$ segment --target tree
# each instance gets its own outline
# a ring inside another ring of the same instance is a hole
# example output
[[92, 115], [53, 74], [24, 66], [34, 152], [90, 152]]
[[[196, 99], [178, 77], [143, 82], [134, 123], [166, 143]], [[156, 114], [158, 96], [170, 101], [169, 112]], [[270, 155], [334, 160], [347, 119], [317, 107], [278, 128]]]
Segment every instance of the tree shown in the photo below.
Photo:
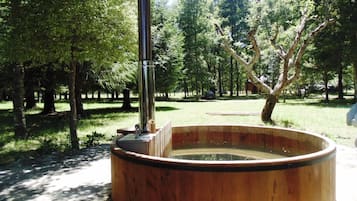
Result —
[[182, 31], [184, 38], [184, 69], [182, 70], [184, 74], [184, 80], [182, 81], [185, 88], [188, 84], [192, 86], [193, 90], [197, 99], [199, 98], [199, 94], [203, 87], [205, 81], [204, 79], [208, 77], [208, 73], [207, 64], [204, 57], [203, 53], [206, 49], [207, 35], [211, 28], [207, 22], [209, 18], [209, 6], [211, 2], [200, 0], [186, 0], [181, 2], [181, 8], [179, 16], [179, 26]]
[[[133, 6], [133, 2], [113, 0], [105, 1], [98, 1], [92, 0], [83, 2], [79, 0], [52, 1], [32, 0], [27, 2], [19, 1], [11, 1], [9, 20], [11, 34], [6, 34], [9, 42], [4, 47], [12, 47], [5, 51], [7, 55], [3, 56], [8, 59], [14, 68], [16, 73], [21, 74], [24, 61], [29, 61], [40, 64], [54, 63], [58, 63], [64, 66], [68, 76], [68, 86], [70, 97], [70, 136], [72, 148], [79, 149], [79, 144], [77, 134], [77, 108], [76, 89], [77, 67], [87, 62], [91, 62], [95, 69], [111, 68], [114, 63], [123, 63], [132, 55], [135, 50], [135, 40], [133, 36], [135, 29]], [[15, 93], [21, 95], [21, 91]], [[15, 22], [10, 20], [15, 18]]]
[[55, 101], [54, 94], [55, 96], [56, 76], [56, 67], [51, 63], [43, 65], [42, 69], [44, 70], [42, 77], [42, 87], [44, 88], [43, 95], [43, 99], [44, 105], [43, 109], [42, 114], [50, 114], [56, 112], [55, 105]]
[[[222, 0], [219, 5], [220, 9], [220, 15], [223, 19], [221, 24], [223, 29], [227, 27], [229, 28], [229, 32], [231, 39], [232, 37], [232, 41], [246, 42], [246, 38], [245, 37], [249, 30], [249, 28], [245, 19], [248, 14], [248, 0], [241, 1], [243, 0]], [[234, 70], [236, 67], [236, 71], [239, 72], [239, 68], [235, 62], [236, 66], [234, 68], [234, 60], [232, 56], [230, 58], [230, 65], [229, 72], [230, 70], [229, 78], [229, 82], [230, 96], [233, 96], [234, 80]], [[237, 79], [239, 84], [239, 73], [237, 73]], [[232, 44], [234, 49], [237, 50], [238, 48]]]
[[[351, 64], [353, 64], [357, 57], [356, 51], [357, 47], [356, 35], [357, 31], [357, 4], [355, 1], [339, 0], [335, 1], [325, 0], [315, 0], [317, 6], [315, 11], [317, 15], [336, 19], [336, 26], [330, 27], [319, 37], [315, 41], [316, 50], [317, 54], [315, 54], [316, 59], [323, 63], [323, 65], [329, 69], [334, 70], [338, 77], [338, 98], [343, 100], [344, 94], [343, 77], [345, 69]], [[355, 95], [357, 92], [357, 87], [355, 87]], [[330, 42], [334, 40], [334, 44]], [[328, 92], [327, 88], [325, 92]]]
[[53, 7], [52, 15], [48, 16], [53, 25], [50, 29], [50, 34], [51, 38], [56, 38], [53, 42], [56, 51], [60, 53], [58, 56], [59, 60], [65, 64], [69, 73], [69, 84], [68, 84], [70, 99], [70, 133], [72, 148], [77, 149], [79, 148], [77, 133], [76, 131], [78, 118], [77, 116], [76, 87], [77, 69], [79, 65], [88, 62], [92, 62], [93, 66], [101, 67], [112, 66], [114, 62], [120, 63], [127, 58], [124, 57], [133, 52], [132, 46], [133, 42], [132, 37], [134, 28], [133, 27], [134, 24], [129, 17], [133, 14], [130, 10], [133, 6], [129, 3], [122, 1], [98, 1], [92, 0], [84, 2], [79, 1], [56, 1]]
[[[333, 78], [330, 73], [338, 74], [338, 92], [339, 90], [338, 98], [341, 99], [343, 98], [342, 74], [343, 67], [342, 65], [343, 43], [343, 37], [337, 31], [335, 27], [331, 27], [326, 29], [327, 30], [319, 35], [314, 42], [315, 47], [314, 50], [314, 55], [316, 62], [317, 67], [323, 74], [322, 78], [323, 78], [325, 93], [325, 101], [327, 102], [329, 101], [329, 97], [328, 82]], [[331, 43], [332, 40], [336, 41], [336, 43]]]
[[28, 55], [27, 50], [29, 50], [28, 42], [26, 40], [28, 36], [27, 34], [23, 32], [26, 24], [26, 13], [24, 7], [26, 3], [19, 0], [14, 0], [12, 1], [2, 1], [2, 6], [0, 12], [0, 36], [1, 40], [0, 44], [1, 54], [0, 58], [3, 66], [7, 66], [11, 70], [12, 90], [13, 110], [14, 118], [14, 129], [15, 137], [20, 138], [25, 138], [28, 136], [24, 108], [24, 97], [25, 93], [24, 86], [24, 75], [26, 58]]
[[164, 93], [166, 98], [168, 99], [168, 93], [172, 91], [175, 88], [180, 76], [179, 73], [180, 70], [183, 66], [183, 40], [182, 35], [178, 27], [176, 20], [176, 13], [174, 13], [172, 9], [168, 9], [167, 4], [167, 0], [155, 1], [154, 7], [152, 28], [153, 32], [153, 59], [155, 63], [156, 92]]
[[338, 0], [334, 1], [332, 5], [336, 7], [337, 12], [333, 12], [337, 14], [337, 21], [342, 34], [344, 37], [344, 52], [346, 56], [344, 59], [345, 63], [352, 63], [354, 68], [355, 90], [354, 95], [357, 100], [357, 1], [342, 0]]
[[123, 61], [120, 63], [115, 63], [108, 69], [103, 69], [97, 72], [99, 85], [103, 88], [108, 89], [111, 91], [115, 90], [122, 91], [123, 95], [123, 102], [122, 109], [127, 110], [131, 110], [130, 97], [130, 88], [132, 88], [134, 83], [136, 79], [136, 75], [137, 63], [130, 60], [134, 58], [135, 54], [134, 53], [130, 55], [130, 58], [128, 54], [128, 61]]
[[[301, 71], [302, 59], [306, 49], [316, 35], [333, 21], [328, 19], [317, 25], [311, 22], [314, 19], [311, 17], [313, 5], [310, 1], [297, 2], [293, 1], [274, 1], [268, 0], [266, 1], [252, 2], [252, 6], [250, 10], [250, 24], [252, 31], [249, 32], [248, 37], [252, 45], [254, 52], [254, 56], [248, 61], [242, 56], [237, 54], [235, 50], [231, 48], [231, 42], [227, 37], [223, 38], [224, 42], [223, 47], [228, 52], [245, 68], [247, 75], [260, 90], [267, 94], [266, 102], [261, 114], [262, 121], [267, 122], [272, 122], [271, 116], [280, 95], [285, 88], [299, 78]], [[254, 70], [254, 66], [259, 60], [261, 56], [261, 46], [269, 46], [273, 47], [276, 54], [280, 60], [279, 66], [276, 67], [280, 69], [280, 74], [277, 82], [274, 87], [270, 87], [261, 79], [259, 79]], [[217, 26], [221, 35], [224, 36], [223, 31]], [[259, 43], [257, 42], [256, 33], [258, 33]]]

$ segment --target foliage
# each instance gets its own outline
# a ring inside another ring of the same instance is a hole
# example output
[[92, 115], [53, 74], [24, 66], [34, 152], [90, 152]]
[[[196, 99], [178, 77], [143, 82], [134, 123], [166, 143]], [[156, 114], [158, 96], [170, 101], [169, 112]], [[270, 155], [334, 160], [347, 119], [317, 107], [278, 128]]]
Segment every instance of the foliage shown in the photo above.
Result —
[[[238, 51], [245, 51], [243, 45], [248, 43], [246, 36], [249, 32], [249, 28], [246, 19], [248, 16], [248, 8], [249, 2], [245, 0], [244, 1], [240, 0], [223, 0], [219, 2], [219, 15], [221, 19], [221, 25], [223, 29], [228, 29], [229, 35], [234, 43], [232, 44], [234, 49]], [[229, 68], [230, 69], [222, 69], [222, 67], [228, 67], [228, 65], [221, 65], [222, 70], [228, 74], [225, 76], [229, 77], [229, 82], [230, 95], [233, 95], [234, 82], [238, 82], [237, 85], [237, 94], [238, 94], [241, 83], [245, 80], [242, 72], [237, 62], [233, 62], [233, 58], [231, 56], [230, 61], [221, 61], [224, 62], [229, 62]], [[236, 80], [233, 78], [236, 77]]]
[[[338, 77], [338, 84], [339, 98], [343, 99], [343, 85], [346, 84], [351, 86], [350, 82], [345, 82], [349, 80], [347, 79], [342, 80], [345, 76], [344, 72], [349, 65], [355, 63], [354, 67], [357, 66], [357, 53], [356, 55], [357, 38], [355, 34], [357, 30], [357, 15], [355, 14], [357, 10], [357, 3], [353, 1], [337, 0], [339, 1], [316, 0], [317, 5], [318, 5], [315, 12], [320, 16], [333, 17], [336, 21], [336, 26], [328, 28], [315, 42], [316, 50], [314, 53], [315, 58], [318, 64], [318, 68], [329, 73], [334, 72]], [[356, 81], [356, 70], [354, 70], [353, 76]], [[355, 98], [357, 93], [355, 88]], [[334, 44], [330, 42], [334, 40]]]
[[90, 135], [86, 135], [87, 138], [85, 142], [84, 143], [86, 147], [90, 147], [94, 146], [99, 145], [101, 141], [105, 138], [105, 135], [100, 133], [98, 133], [95, 131]]
[[247, 21], [248, 16], [249, 12], [248, 7], [249, 9], [249, 3], [247, 0], [241, 1], [243, 0], [221, 0], [219, 6], [219, 15], [222, 19], [221, 25], [223, 29], [227, 27], [228, 28], [229, 28], [230, 37], [237, 43], [235, 45], [234, 43], [235, 49], [241, 49], [241, 46], [243, 46], [248, 43], [247, 39], [246, 37], [249, 31], [249, 27]]
[[135, 82], [136, 74], [137, 63], [129, 60], [129, 61], [118, 63], [120, 62], [116, 62], [110, 65], [96, 69], [94, 70], [94, 74], [97, 78], [97, 83], [98, 81], [99, 85], [106, 89], [110, 91], [116, 90], [120, 91], [128, 86], [128, 83], [132, 83]]
[[[120, 86], [132, 77], [133, 68], [122, 68], [127, 64], [132, 62], [136, 54], [136, 38], [132, 36], [136, 33], [134, 17], [134, 2], [121, 0], [98, 1], [92, 0], [83, 2], [79, 0], [51, 1], [33, 0], [25, 1], [15, 0], [2, 2], [0, 19], [2, 29], [0, 34], [3, 36], [0, 43], [2, 52], [0, 58], [9, 63], [13, 63], [19, 66], [27, 62], [39, 67], [44, 64], [55, 63], [65, 67], [65, 71], [69, 73], [69, 85], [71, 109], [71, 135], [76, 140], [76, 100], [75, 95], [77, 83], [76, 78], [77, 68], [80, 69], [86, 63], [90, 63], [91, 70], [98, 73], [101, 79], [99, 83], [104, 83], [112, 88], [118, 88], [112, 83], [116, 83]], [[78, 147], [78, 143], [74, 143], [74, 147]], [[107, 72], [111, 72], [109, 77]]]
[[170, 92], [174, 90], [180, 77], [180, 70], [183, 66], [183, 39], [182, 34], [178, 28], [178, 24], [176, 20], [176, 13], [172, 10], [167, 8], [167, 0], [157, 1], [154, 4], [152, 24], [153, 40], [154, 45], [153, 48], [153, 59], [155, 63], [155, 69], [156, 91], [162, 93], [168, 94]]
[[184, 82], [191, 86], [193, 90], [196, 94], [196, 99], [200, 93], [199, 93], [204, 86], [205, 83], [209, 77], [209, 72], [207, 68], [207, 62], [205, 58], [204, 52], [210, 47], [207, 46], [208, 38], [207, 33], [213, 33], [213, 26], [206, 22], [209, 18], [209, 6], [211, 2], [209, 2], [202, 0], [186, 0], [181, 2], [181, 5], [179, 17], [179, 24], [183, 34], [184, 38], [184, 67], [183, 71], [184, 75]]
[[[62, 146], [57, 140], [52, 138], [47, 138], [46, 136], [42, 139], [40, 139], [40, 146], [37, 150], [37, 152], [41, 155], [54, 153], [58, 152], [62, 149], [61, 145]], [[67, 145], [63, 145], [67, 147], [69, 146]]]

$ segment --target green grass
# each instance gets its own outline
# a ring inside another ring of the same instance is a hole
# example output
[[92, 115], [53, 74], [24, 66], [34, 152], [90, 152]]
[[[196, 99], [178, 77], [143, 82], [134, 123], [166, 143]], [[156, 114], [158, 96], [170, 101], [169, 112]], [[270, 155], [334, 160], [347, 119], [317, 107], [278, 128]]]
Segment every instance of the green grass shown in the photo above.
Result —
[[[68, 133], [69, 133], [67, 112], [70, 106], [66, 103], [56, 103], [57, 115], [44, 116], [39, 114], [42, 108], [40, 107], [27, 111], [27, 123], [30, 135], [29, 139], [25, 140], [15, 140], [14, 137], [12, 123], [11, 102], [0, 102], [0, 164], [10, 162], [19, 157], [35, 157], [39, 155], [57, 150], [62, 151], [66, 150], [69, 145]], [[273, 119], [277, 126], [294, 128], [319, 133], [329, 137], [337, 142], [348, 146], [352, 146], [357, 133], [357, 128], [346, 125], [346, 115], [351, 105], [350, 101], [333, 101], [328, 104], [323, 103], [318, 99], [287, 99], [285, 103], [278, 103], [273, 113]], [[246, 99], [246, 98], [230, 100], [226, 98], [226, 100], [205, 101], [195, 102], [156, 102], [156, 119], [158, 127], [170, 120], [174, 126], [180, 125], [205, 124], [235, 124], [264, 125], [261, 121], [259, 115], [244, 116], [236, 114], [243, 113], [259, 113], [264, 105], [264, 99]], [[135, 109], [129, 112], [121, 111], [121, 102], [97, 103], [91, 102], [83, 104], [87, 115], [82, 117], [78, 125], [78, 134], [83, 146], [88, 136], [95, 132], [106, 135], [102, 142], [109, 142], [116, 133], [117, 128], [124, 128], [133, 127], [138, 121], [138, 113]], [[218, 114], [234, 113], [237, 115], [220, 115]], [[137, 102], [132, 105], [137, 108]], [[213, 115], [207, 113], [217, 113]]]
[[[272, 119], [276, 122], [276, 126], [293, 128], [303, 130], [319, 133], [329, 137], [338, 143], [350, 146], [354, 146], [354, 140], [357, 136], [357, 128], [346, 125], [346, 115], [351, 105], [349, 101], [339, 102], [333, 102], [329, 104], [322, 103], [317, 99], [309, 99], [305, 100], [293, 99], [291, 100], [286, 100], [286, 103], [278, 103], [273, 113]], [[168, 112], [157, 112], [156, 116], [160, 124], [165, 119], [171, 119], [174, 125], [197, 124], [237, 124], [260, 125], [264, 125], [261, 121], [259, 116], [240, 116], [242, 115], [231, 116], [207, 115], [207, 112], [228, 113], [251, 112], [253, 113], [260, 112], [265, 102], [262, 98], [257, 100], [234, 100], [194, 103], [173, 103], [161, 102], [157, 105], [167, 105], [178, 109]]]

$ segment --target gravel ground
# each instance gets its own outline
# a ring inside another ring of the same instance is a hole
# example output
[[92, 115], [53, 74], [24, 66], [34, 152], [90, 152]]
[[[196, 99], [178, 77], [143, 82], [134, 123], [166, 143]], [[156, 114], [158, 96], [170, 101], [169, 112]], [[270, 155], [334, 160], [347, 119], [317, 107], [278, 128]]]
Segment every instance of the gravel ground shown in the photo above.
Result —
[[[7, 166], [0, 166], [0, 201], [15, 201], [36, 200], [40, 201], [47, 200], [60, 201], [64, 200], [68, 201], [93, 200], [108, 200], [110, 192], [110, 158], [109, 145], [103, 145], [92, 148], [85, 149], [76, 154], [62, 158], [50, 155], [40, 160], [30, 161], [24, 163], [17, 162]], [[357, 192], [355, 189], [357, 185], [357, 149], [344, 146], [338, 144], [337, 159], [337, 201], [357, 201]]]

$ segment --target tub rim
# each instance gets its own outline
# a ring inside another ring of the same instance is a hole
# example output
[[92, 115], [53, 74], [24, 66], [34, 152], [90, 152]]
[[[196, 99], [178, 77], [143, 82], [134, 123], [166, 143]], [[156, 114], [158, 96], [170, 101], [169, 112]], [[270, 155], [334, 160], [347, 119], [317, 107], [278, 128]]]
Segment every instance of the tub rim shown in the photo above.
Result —
[[224, 161], [214, 161], [194, 160], [178, 159], [153, 156], [127, 151], [117, 146], [114, 140], [111, 146], [111, 153], [115, 156], [127, 161], [129, 161], [138, 164], [146, 165], [159, 168], [182, 170], [201, 171], [213, 171], [236, 172], [245, 171], [243, 172], [252, 171], [266, 171], [286, 169], [302, 167], [324, 162], [328, 160], [335, 159], [336, 155], [336, 144], [330, 139], [319, 134], [308, 131], [304, 131], [296, 129], [278, 127], [235, 124], [196, 124], [192, 125], [182, 125], [173, 127], [216, 127], [249, 127], [258, 129], [262, 129], [266, 128], [278, 131], [295, 132], [314, 137], [319, 139], [327, 145], [324, 149], [316, 152], [300, 155], [275, 159], [242, 160]]

